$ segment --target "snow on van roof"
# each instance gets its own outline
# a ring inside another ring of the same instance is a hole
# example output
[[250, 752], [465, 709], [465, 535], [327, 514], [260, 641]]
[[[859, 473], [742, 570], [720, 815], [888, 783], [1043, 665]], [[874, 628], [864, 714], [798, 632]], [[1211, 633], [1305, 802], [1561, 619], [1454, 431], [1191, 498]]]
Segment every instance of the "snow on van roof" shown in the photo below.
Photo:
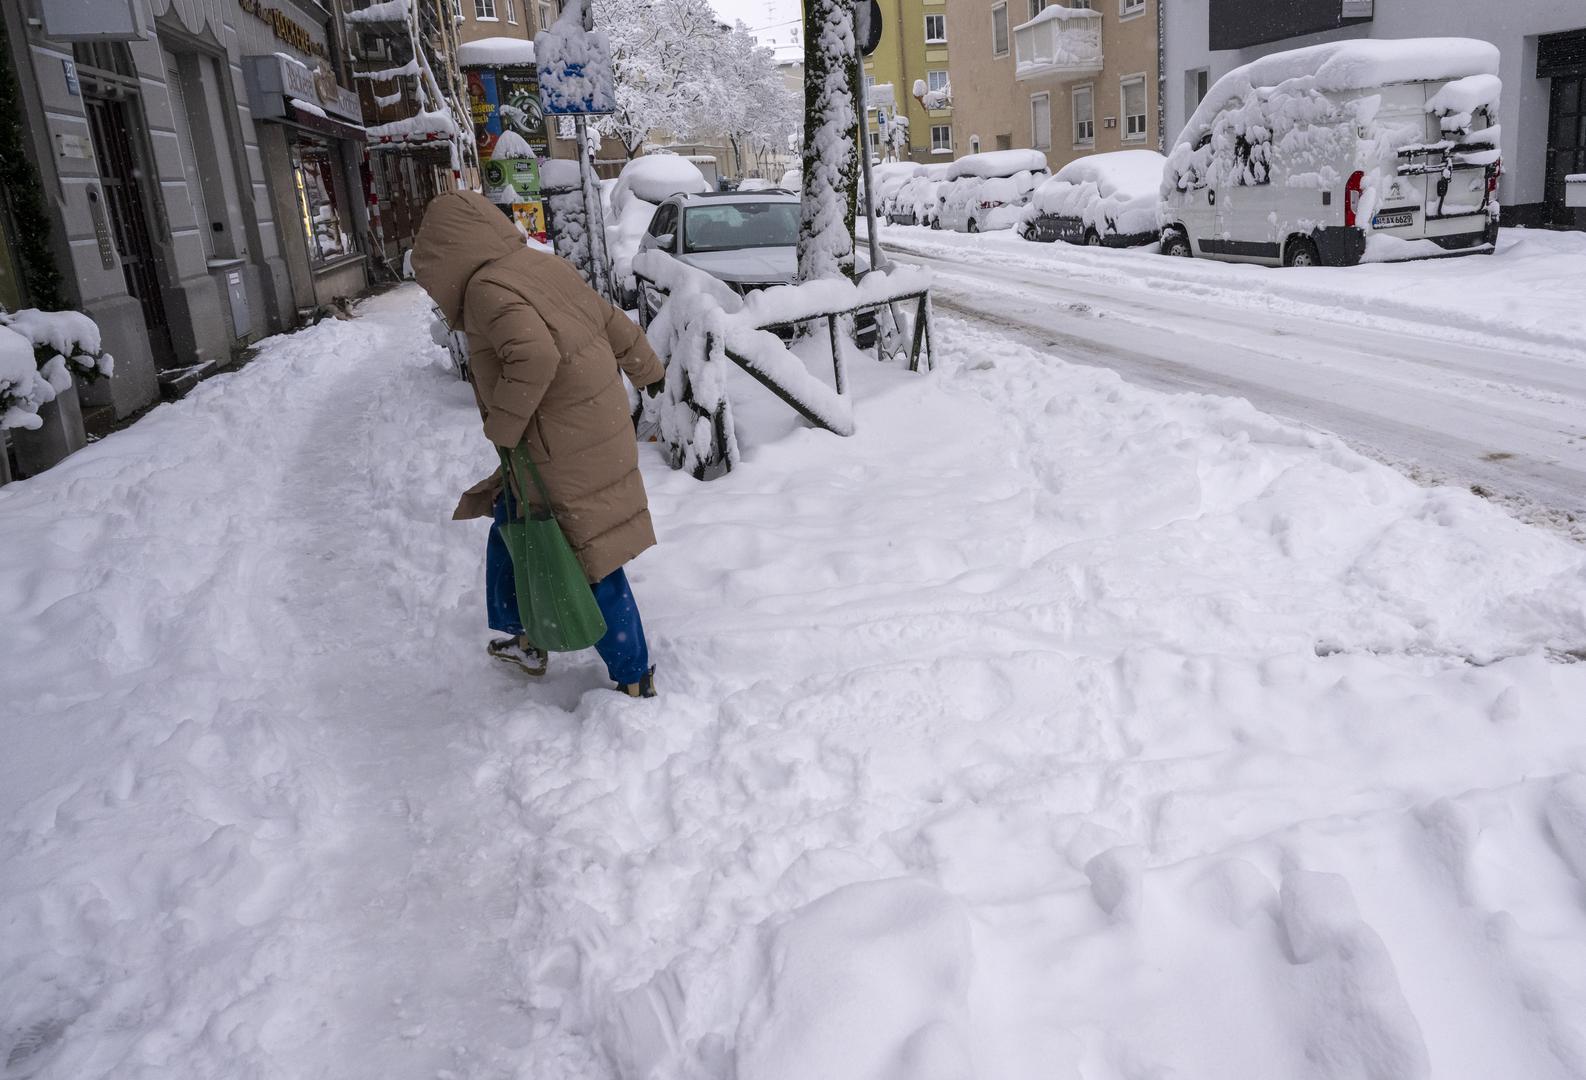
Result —
[[1218, 79], [1184, 128], [1179, 141], [1192, 141], [1188, 133], [1203, 130], [1227, 103], [1244, 97], [1255, 89], [1276, 87], [1297, 80], [1306, 80], [1297, 90], [1341, 91], [1360, 90], [1396, 83], [1457, 79], [1475, 75], [1496, 75], [1499, 70], [1499, 50], [1491, 43], [1474, 39], [1449, 37], [1388, 40], [1366, 39], [1327, 43], [1270, 55], [1234, 69]]
[[955, 179], [968, 176], [986, 178], [1011, 176], [1022, 171], [1044, 171], [1048, 168], [1045, 153], [1031, 149], [1010, 149], [967, 155], [953, 162], [947, 172], [946, 179]]

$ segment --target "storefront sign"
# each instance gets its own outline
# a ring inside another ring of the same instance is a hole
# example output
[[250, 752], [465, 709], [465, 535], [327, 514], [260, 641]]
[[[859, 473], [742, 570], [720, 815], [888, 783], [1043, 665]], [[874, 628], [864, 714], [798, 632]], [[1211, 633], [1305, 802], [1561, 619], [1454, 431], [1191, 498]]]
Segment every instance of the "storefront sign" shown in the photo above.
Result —
[[471, 114], [480, 160], [487, 161], [493, 157], [496, 142], [505, 131], [513, 131], [523, 138], [539, 157], [548, 156], [549, 146], [545, 119], [539, 98], [537, 81], [532, 71], [525, 69], [482, 69], [468, 71], [467, 80]]
[[250, 104], [259, 118], [290, 118], [288, 107], [291, 100], [305, 102], [346, 123], [362, 127], [362, 114], [357, 94], [336, 83], [333, 74], [324, 69], [312, 70], [302, 63], [280, 54], [244, 57], [244, 66], [250, 93]]
[[308, 28], [294, 21], [281, 10], [269, 7], [257, 0], [239, 0], [239, 6], [241, 10], [269, 24], [275, 36], [300, 51], [322, 57], [328, 56], [325, 45], [317, 39]]

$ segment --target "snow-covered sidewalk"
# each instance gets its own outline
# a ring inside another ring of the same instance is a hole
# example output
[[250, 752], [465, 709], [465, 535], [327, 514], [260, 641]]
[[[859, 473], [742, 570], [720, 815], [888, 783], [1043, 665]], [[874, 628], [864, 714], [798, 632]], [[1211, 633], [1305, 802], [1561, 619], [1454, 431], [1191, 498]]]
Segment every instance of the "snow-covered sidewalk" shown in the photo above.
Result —
[[[491, 465], [467, 388], [439, 369], [422, 297], [411, 287], [363, 304], [360, 317], [269, 341], [259, 359], [32, 480], [0, 490], [0, 1078], [441, 1077], [927, 1080], [1166, 1077], [1577, 1078], [1586, 1073], [1586, 662], [1586, 552], [1456, 489], [1424, 489], [1336, 443], [1223, 398], [1160, 395], [942, 320], [938, 373], [860, 367], [855, 438], [784, 426], [744, 435], [745, 467], [704, 485], [642, 454], [662, 544], [630, 568], [661, 670], [657, 702], [610, 694], [593, 655], [554, 659], [551, 677], [531, 684], [483, 656], [481, 525], [447, 521], [456, 493]], [[773, 411], [749, 401], [739, 423]]]

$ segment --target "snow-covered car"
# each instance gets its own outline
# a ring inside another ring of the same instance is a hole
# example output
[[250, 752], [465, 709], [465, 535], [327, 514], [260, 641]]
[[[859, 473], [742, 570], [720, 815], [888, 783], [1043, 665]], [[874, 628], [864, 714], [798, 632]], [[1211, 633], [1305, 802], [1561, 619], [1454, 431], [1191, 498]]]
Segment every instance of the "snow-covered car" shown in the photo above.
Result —
[[733, 190], [743, 193], [761, 191], [774, 190], [775, 186], [769, 179], [751, 177], [742, 179]]
[[1034, 150], [1001, 150], [968, 155], [953, 162], [948, 168], [946, 181], [938, 195], [939, 203], [936, 227], [958, 231], [977, 232], [1013, 228], [1031, 194], [1049, 175], [1045, 154]]
[[802, 190], [802, 173], [800, 168], [795, 167], [784, 171], [777, 184], [777, 189], [795, 192]]
[[1218, 80], [1196, 110], [1168, 157], [1160, 191], [1163, 253], [1278, 265], [1330, 265], [1494, 251], [1498, 225], [1497, 189], [1501, 168], [1497, 113], [1500, 90], [1498, 49], [1488, 42], [1456, 38], [1339, 41], [1267, 56], [1230, 72]]
[[[708, 273], [740, 294], [795, 282], [797, 275], [797, 242], [799, 227], [800, 197], [784, 190], [767, 192], [712, 192], [672, 196], [661, 203], [639, 244], [639, 251], [662, 251], [685, 264]], [[651, 289], [640, 287], [637, 300], [641, 324], [647, 325], [663, 299]], [[874, 335], [874, 319], [861, 315], [858, 328], [861, 346]], [[856, 255], [859, 271], [868, 271], [868, 261]]]
[[1024, 238], [1041, 242], [1063, 241], [1094, 246], [1125, 247], [1153, 243], [1159, 239], [1158, 202], [1165, 157], [1153, 150], [1129, 150], [1087, 156], [1068, 163], [1035, 190], [1023, 212], [1017, 229]]
[[908, 180], [923, 173], [926, 166], [911, 162], [886, 162], [872, 167], [872, 178], [875, 191], [874, 208], [879, 218], [887, 217], [893, 198]]
[[892, 224], [935, 226], [939, 204], [939, 193], [945, 181], [945, 176], [948, 166], [943, 164], [925, 166], [923, 173], [907, 178], [892, 195], [886, 208], [886, 220]]
[[634, 299], [631, 262], [659, 204], [673, 194], [705, 192], [711, 188], [710, 182], [689, 159], [672, 154], [652, 154], [635, 158], [624, 166], [616, 181], [602, 192], [605, 204], [607, 245], [614, 276], [623, 290], [625, 302], [631, 305]]

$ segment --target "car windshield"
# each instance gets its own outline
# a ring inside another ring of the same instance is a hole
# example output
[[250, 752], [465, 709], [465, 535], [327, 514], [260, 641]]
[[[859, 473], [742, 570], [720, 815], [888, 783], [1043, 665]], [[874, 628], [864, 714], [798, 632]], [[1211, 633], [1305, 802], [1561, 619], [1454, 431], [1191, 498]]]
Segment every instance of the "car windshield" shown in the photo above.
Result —
[[797, 243], [799, 208], [798, 203], [737, 201], [723, 204], [690, 208], [685, 211], [684, 239], [686, 252], [705, 252], [746, 248], [793, 246]]

